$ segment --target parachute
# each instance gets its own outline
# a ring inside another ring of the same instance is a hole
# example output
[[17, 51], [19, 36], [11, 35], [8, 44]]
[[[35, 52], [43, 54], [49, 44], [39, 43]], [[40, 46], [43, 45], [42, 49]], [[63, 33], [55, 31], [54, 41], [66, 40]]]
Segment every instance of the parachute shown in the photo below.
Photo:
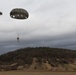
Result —
[[12, 10], [11, 10], [10, 14], [11, 18], [18, 19], [22, 19], [20, 20], [24, 19], [27, 19], [29, 16], [28, 12], [24, 9], [20, 8], [16, 8]]
[[0, 15], [2, 15], [2, 12], [0, 12]]

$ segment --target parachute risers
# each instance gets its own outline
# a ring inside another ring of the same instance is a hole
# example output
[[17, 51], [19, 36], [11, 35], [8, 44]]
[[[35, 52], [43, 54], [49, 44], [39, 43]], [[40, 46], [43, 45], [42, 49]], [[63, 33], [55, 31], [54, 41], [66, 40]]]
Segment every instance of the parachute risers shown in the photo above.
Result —
[[20, 20], [24, 19], [27, 19], [29, 16], [28, 12], [24, 9], [20, 8], [16, 8], [12, 10], [11, 9], [10, 16], [11, 18], [18, 19], [22, 19]]
[[[29, 16], [28, 12], [24, 9], [20, 8], [16, 8], [12, 10], [11, 9], [10, 16], [10, 17], [14, 19], [18, 19], [23, 20], [28, 18]], [[17, 40], [19, 43], [19, 37], [18, 35]]]

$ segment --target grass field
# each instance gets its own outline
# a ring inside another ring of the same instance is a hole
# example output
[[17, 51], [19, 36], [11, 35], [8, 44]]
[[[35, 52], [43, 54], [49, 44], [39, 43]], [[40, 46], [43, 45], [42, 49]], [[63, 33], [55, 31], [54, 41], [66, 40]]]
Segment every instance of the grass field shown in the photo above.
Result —
[[0, 72], [0, 75], [76, 75], [76, 72], [31, 72], [19, 71], [3, 71], [5, 72]]

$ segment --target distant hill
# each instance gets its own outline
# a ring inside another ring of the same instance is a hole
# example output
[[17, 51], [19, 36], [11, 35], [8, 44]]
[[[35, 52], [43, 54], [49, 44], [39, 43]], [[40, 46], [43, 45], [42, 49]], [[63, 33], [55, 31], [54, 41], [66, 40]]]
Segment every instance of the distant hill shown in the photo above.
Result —
[[[44, 70], [48, 71], [46, 70], [53, 71], [76, 71], [76, 52], [75, 50], [71, 50], [56, 48], [42, 47], [30, 48], [30, 47], [28, 48], [24, 48], [20, 49], [10, 52], [0, 55], [0, 67], [2, 71], [2, 69], [11, 70], [19, 69], [22, 68], [20, 69], [35, 70]], [[11, 66], [13, 65], [14, 67]]]

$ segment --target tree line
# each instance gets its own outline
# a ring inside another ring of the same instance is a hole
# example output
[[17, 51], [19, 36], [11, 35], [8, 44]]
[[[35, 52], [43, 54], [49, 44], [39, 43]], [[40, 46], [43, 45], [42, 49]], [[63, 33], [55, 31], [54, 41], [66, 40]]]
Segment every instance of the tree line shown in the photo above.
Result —
[[[31, 64], [32, 63], [32, 59], [35, 58], [39, 59], [37, 61], [37, 62], [42, 63], [42, 60], [43, 58], [45, 63], [46, 61], [44, 60], [48, 60], [50, 64], [54, 66], [54, 65], [59, 64], [63, 64], [64, 63], [68, 64], [70, 62], [74, 62], [72, 61], [76, 59], [76, 51], [74, 50], [64, 49], [60, 48], [56, 48], [42, 47], [38, 47], [32, 48], [34, 47], [29, 47], [27, 48], [23, 48], [13, 51], [0, 55], [0, 64], [9, 64], [17, 62], [17, 63], [22, 64]], [[56, 64], [53, 64], [54, 63]]]

